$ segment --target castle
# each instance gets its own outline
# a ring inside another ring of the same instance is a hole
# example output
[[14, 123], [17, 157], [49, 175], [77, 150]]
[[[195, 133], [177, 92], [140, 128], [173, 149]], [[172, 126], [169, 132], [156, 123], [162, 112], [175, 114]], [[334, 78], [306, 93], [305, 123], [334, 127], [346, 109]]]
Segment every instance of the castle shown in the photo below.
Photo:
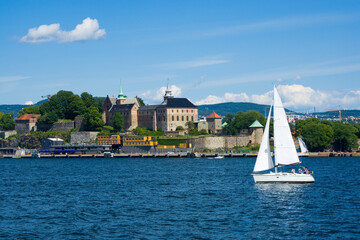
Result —
[[165, 132], [174, 131], [180, 126], [186, 128], [185, 124], [189, 121], [198, 121], [198, 108], [186, 98], [174, 98], [168, 84], [163, 101], [160, 105], [150, 105], [140, 106], [138, 98], [127, 98], [123, 93], [121, 87], [117, 98], [107, 96], [105, 100], [103, 119], [106, 124], [112, 126], [115, 114], [119, 113], [124, 117], [123, 129], [126, 131], [130, 131], [139, 126], [148, 129], [155, 130], [160, 130]]

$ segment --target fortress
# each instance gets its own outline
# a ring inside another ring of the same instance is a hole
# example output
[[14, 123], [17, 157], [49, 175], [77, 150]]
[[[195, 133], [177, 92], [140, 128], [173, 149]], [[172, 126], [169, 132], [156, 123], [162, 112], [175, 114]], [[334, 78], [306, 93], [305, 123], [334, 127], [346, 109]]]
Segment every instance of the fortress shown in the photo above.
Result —
[[112, 127], [115, 114], [120, 113], [124, 119], [123, 127], [125, 131], [130, 131], [139, 126], [148, 129], [155, 130], [153, 131], [160, 130], [166, 132], [171, 131], [175, 131], [178, 126], [185, 128], [185, 123], [189, 121], [198, 121], [198, 108], [186, 98], [175, 98], [169, 88], [168, 85], [165, 93], [163, 102], [158, 105], [152, 105], [140, 106], [139, 100], [136, 98], [127, 98], [123, 93], [121, 87], [117, 98], [107, 96], [105, 100], [104, 106], [103, 121]]

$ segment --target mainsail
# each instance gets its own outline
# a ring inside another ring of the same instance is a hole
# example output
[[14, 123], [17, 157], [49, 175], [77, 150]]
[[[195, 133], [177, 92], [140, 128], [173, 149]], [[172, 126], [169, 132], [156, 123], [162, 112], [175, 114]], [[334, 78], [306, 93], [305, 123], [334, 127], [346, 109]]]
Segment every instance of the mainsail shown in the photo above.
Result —
[[289, 125], [286, 116], [284, 108], [280, 97], [274, 85], [274, 136], [275, 166], [289, 165], [296, 164], [300, 163], [296, 150], [292, 137]]
[[269, 130], [271, 111], [272, 107], [270, 107], [270, 109], [269, 113], [261, 143], [260, 147], [256, 161], [253, 172], [257, 172], [262, 171], [270, 169], [274, 167], [273, 162], [271, 155], [270, 145], [269, 138]]

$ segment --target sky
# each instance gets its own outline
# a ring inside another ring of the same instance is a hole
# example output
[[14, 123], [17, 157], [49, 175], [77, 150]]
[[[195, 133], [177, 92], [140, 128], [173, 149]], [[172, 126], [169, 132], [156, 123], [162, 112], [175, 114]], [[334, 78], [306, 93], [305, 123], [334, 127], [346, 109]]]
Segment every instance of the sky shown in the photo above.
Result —
[[273, 84], [275, 84], [286, 107], [295, 111], [308, 112], [338, 109], [360, 109], [360, 1], [344, 0], [242, 1], [225, 1], [199, 0], [195, 1], [177, 0], [172, 1], [150, 0], [117, 1], [103, 0], [72, 1], [0, 0], [0, 104], [31, 104], [42, 100], [44, 96], [56, 94], [60, 90], [71, 91], [76, 94], [87, 92], [97, 97], [117, 96], [121, 84], [124, 94], [130, 97], [140, 96], [148, 104], [160, 104], [168, 82], [175, 97], [186, 97], [197, 105], [227, 102], [251, 102], [263, 104], [271, 104]]

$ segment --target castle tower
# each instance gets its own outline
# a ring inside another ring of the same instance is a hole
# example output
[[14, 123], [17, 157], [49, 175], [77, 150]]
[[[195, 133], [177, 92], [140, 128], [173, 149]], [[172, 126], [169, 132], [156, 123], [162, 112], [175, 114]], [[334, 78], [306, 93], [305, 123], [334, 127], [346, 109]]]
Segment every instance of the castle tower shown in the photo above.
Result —
[[117, 98], [116, 103], [118, 105], [122, 105], [126, 103], [126, 98], [122, 91], [122, 87], [120, 84], [120, 91]]
[[174, 98], [174, 96], [173, 96], [171, 91], [169, 87], [169, 82], [168, 80], [167, 87], [167, 88], [165, 92], [164, 99], [165, 100], [169, 98]]

